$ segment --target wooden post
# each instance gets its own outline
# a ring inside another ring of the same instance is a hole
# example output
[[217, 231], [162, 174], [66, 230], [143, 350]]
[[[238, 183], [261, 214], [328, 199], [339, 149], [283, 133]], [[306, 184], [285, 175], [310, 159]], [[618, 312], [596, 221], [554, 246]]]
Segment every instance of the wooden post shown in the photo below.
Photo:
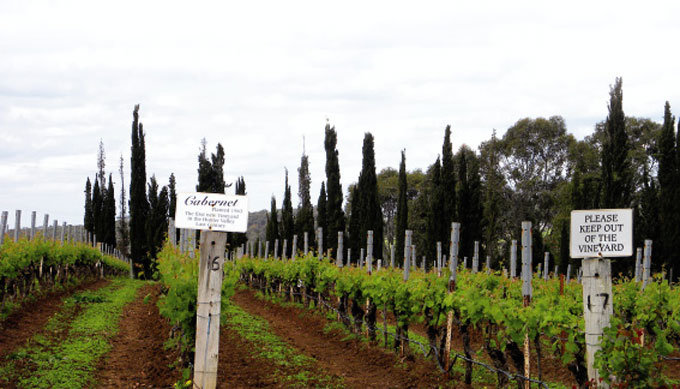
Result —
[[442, 243], [441, 241], [437, 241], [436, 246], [436, 267], [438, 275], [441, 276], [441, 270], [442, 262], [441, 264], [442, 256]]
[[42, 232], [42, 236], [44, 240], [47, 240], [48, 238], [48, 234], [49, 218], [49, 214], [45, 214], [44, 216]]
[[366, 262], [369, 275], [372, 270], [373, 248], [373, 240], [374, 234], [372, 230], [368, 230], [367, 233], [367, 239], [366, 258]]
[[169, 222], [169, 227], [168, 234], [170, 242], [173, 247], [176, 247], [177, 243], [176, 234], [177, 229], [175, 227], [175, 219], [170, 217]]
[[543, 276], [544, 280], [548, 281], [549, 269], [549, 256], [550, 256], [549, 252], [545, 252], [544, 255], [544, 272]]
[[14, 239], [15, 243], [19, 240], [21, 227], [21, 210], [16, 210], [15, 217]]
[[34, 240], [35, 239], [36, 231], [36, 221], [37, 213], [36, 211], [32, 211], [31, 218], [31, 225], [30, 236], [30, 240]]
[[405, 230], [405, 236], [404, 259], [404, 266], [403, 281], [408, 281], [409, 277], [410, 269], [410, 264], [411, 258], [410, 260], [411, 249], [410, 251], [411, 244], [412, 230]]
[[570, 279], [571, 268], [571, 264], [568, 264], [567, 267], [566, 282], [569, 283]]
[[5, 231], [7, 224], [8, 215], [8, 211], [3, 211], [1, 216], [0, 219], [0, 245], [4, 244], [5, 235]]
[[634, 278], [635, 282], [639, 282], [641, 280], [642, 266], [642, 248], [638, 247], [636, 251], [636, 256], [635, 269]]
[[[450, 275], [448, 289], [448, 293], [453, 293], [456, 287], [457, 275], [457, 266], [459, 249], [460, 231], [460, 223], [453, 222], [452, 226], [450, 244], [450, 258], [449, 263]], [[452, 309], [447, 315], [447, 320], [446, 339], [444, 361], [446, 372], [448, 374], [451, 362], [450, 361], [451, 346], [453, 322], [453, 317], [454, 313]]]
[[222, 232], [201, 231], [199, 273], [198, 277], [197, 320], [194, 368], [194, 387], [202, 389], [212, 389], [216, 387], [219, 349], [220, 314], [224, 256], [227, 234]]
[[318, 257], [320, 260], [323, 259], [323, 229], [322, 227], [318, 227], [317, 232], [317, 238], [318, 244], [317, 242]]
[[395, 245], [394, 242], [391, 246], [390, 251], [390, 267], [393, 268], [395, 267]]
[[338, 239], [338, 250], [336, 256], [336, 266], [339, 267], [343, 267], [343, 243], [344, 235], [343, 231], [338, 231], [337, 235]]
[[293, 236], [291, 250], [291, 259], [294, 260], [297, 254], [298, 238], [297, 234], [294, 234]]
[[517, 277], [517, 240], [512, 240], [511, 242], [510, 257], [510, 277], [514, 279], [515, 278]]
[[[524, 221], [522, 224], [522, 279], [523, 283], [522, 287], [523, 299], [523, 305], [526, 307], [530, 305], [532, 296], [532, 287], [531, 283], [532, 277], [532, 223], [528, 221]], [[530, 378], [530, 345], [528, 331], [525, 335], [524, 344], [524, 376]], [[530, 381], [526, 380], [524, 384], [525, 389], [530, 389]]]
[[62, 222], [62, 227], [60, 237], [60, 241], [63, 246], [65, 239], [66, 224], [67, 226], [66, 222]]
[[305, 256], [308, 254], [309, 248], [309, 243], [308, 239], [309, 239], [308, 233], [306, 230], [304, 233], [304, 248], [303, 252]]
[[644, 245], [644, 260], [643, 281], [642, 290], [644, 290], [649, 282], [650, 278], [651, 263], [652, 247], [652, 240], [645, 240]]
[[474, 241], [474, 252], [472, 266], [472, 272], [473, 274], [478, 272], [479, 266], [479, 241]]
[[437, 257], [435, 266], [437, 269], [437, 273], [441, 273], [442, 263], [442, 243], [441, 241], [437, 241]]
[[595, 353], [601, 348], [600, 345], [603, 329], [609, 326], [610, 318], [613, 313], [613, 300], [611, 278], [611, 263], [610, 259], [600, 258], [591, 258], [582, 260], [583, 282], [583, 301], [585, 326], [586, 359], [589, 381], [593, 380], [597, 383], [599, 387], [607, 387], [599, 382], [599, 373], [594, 366], [594, 361]]
[[57, 237], [58, 222], [59, 221], [55, 219], [53, 222], [52, 239], [54, 241], [56, 241]]

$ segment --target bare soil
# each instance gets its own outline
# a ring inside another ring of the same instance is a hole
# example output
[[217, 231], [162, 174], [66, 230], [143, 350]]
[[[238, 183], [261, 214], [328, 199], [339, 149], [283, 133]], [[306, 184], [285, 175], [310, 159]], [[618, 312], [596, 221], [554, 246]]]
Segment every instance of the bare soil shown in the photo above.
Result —
[[[111, 341], [112, 349], [98, 366], [96, 380], [99, 388], [169, 388], [182, 377], [178, 370], [171, 367], [177, 356], [176, 352], [165, 349], [164, 344], [170, 335], [171, 327], [165, 318], [161, 317], [156, 304], [160, 295], [160, 284], [152, 284], [141, 287], [138, 291], [137, 298], [124, 308], [119, 323], [119, 332]], [[143, 301], [148, 294], [147, 302]]]
[[251, 290], [237, 291], [232, 300], [242, 308], [251, 314], [261, 316], [269, 322], [275, 334], [305, 354], [316, 359], [319, 367], [330, 374], [343, 377], [347, 388], [427, 388], [452, 386], [452, 382], [447, 380], [432, 362], [411, 357], [403, 358], [378, 346], [353, 339], [346, 339], [346, 334], [339, 331], [324, 332], [324, 327], [329, 323], [326, 319], [305, 310], [293, 307], [285, 307], [269, 302], [257, 299]]
[[42, 330], [45, 325], [52, 316], [60, 310], [63, 305], [63, 299], [68, 296], [80, 291], [89, 290], [95, 290], [108, 285], [110, 281], [102, 279], [84, 282], [75, 287], [55, 292], [51, 292], [33, 302], [23, 304], [22, 307], [0, 323], [0, 360], [10, 353], [26, 343], [26, 341]]

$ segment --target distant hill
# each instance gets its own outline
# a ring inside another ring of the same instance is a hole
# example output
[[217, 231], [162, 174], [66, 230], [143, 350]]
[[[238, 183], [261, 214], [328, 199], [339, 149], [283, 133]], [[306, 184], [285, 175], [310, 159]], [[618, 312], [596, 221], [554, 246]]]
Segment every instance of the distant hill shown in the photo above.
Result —
[[255, 241], [259, 238], [264, 240], [267, 217], [267, 210], [261, 210], [254, 212], [249, 212], [247, 234], [248, 240]]

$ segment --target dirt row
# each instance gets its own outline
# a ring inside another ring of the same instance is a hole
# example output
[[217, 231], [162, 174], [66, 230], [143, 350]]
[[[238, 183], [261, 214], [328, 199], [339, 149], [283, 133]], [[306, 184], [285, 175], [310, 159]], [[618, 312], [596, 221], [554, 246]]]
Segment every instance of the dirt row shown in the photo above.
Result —
[[95, 290], [108, 285], [110, 281], [101, 279], [84, 282], [75, 287], [54, 292], [48, 293], [36, 301], [24, 303], [21, 308], [16, 311], [5, 320], [0, 323], [0, 360], [13, 351], [22, 345], [35, 334], [41, 330], [50, 318], [62, 308], [63, 304], [63, 298], [70, 295], [81, 291], [90, 290]]
[[328, 320], [320, 316], [295, 307], [285, 307], [256, 298], [252, 290], [238, 291], [231, 300], [249, 313], [266, 319], [270, 324], [275, 334], [303, 353], [316, 359], [319, 367], [330, 374], [342, 377], [347, 387], [356, 388], [377, 388], [444, 387], [450, 385], [432, 362], [411, 358], [400, 358], [395, 354], [380, 347], [356, 340], [346, 340], [346, 334], [339, 331], [324, 332]]
[[[231, 300], [250, 314], [262, 317], [270, 323], [273, 332], [300, 352], [315, 359], [315, 365], [309, 368], [334, 377], [341, 377], [348, 388], [464, 387], [458, 380], [447, 380], [438, 370], [434, 363], [418, 358], [401, 358], [391, 351], [370, 343], [347, 338], [346, 333], [338, 331], [323, 331], [329, 322], [320, 315], [294, 307], [286, 307], [258, 299], [250, 289], [236, 292]], [[172, 365], [179, 355], [163, 347], [171, 332], [171, 325], [158, 313], [157, 302], [160, 295], [160, 285], [150, 284], [139, 289], [137, 298], [125, 308], [119, 322], [119, 333], [111, 340], [112, 350], [97, 367], [96, 381], [101, 388], [169, 388], [182, 377], [180, 368]], [[220, 357], [218, 375], [219, 386], [224, 388], [285, 387], [283, 383], [277, 381], [274, 367], [270, 362], [251, 356], [251, 346], [234, 331], [223, 325], [220, 337]], [[80, 285], [75, 289], [51, 294], [19, 311], [0, 324], [0, 359], [22, 345], [32, 336], [40, 331], [47, 321], [61, 308], [63, 297], [81, 290], [93, 290], [107, 285], [108, 281], [101, 280]], [[559, 376], [549, 366], [543, 365], [549, 376]], [[424, 334], [424, 328], [416, 325], [411, 329]], [[454, 347], [460, 346], [461, 339], [454, 338]]]

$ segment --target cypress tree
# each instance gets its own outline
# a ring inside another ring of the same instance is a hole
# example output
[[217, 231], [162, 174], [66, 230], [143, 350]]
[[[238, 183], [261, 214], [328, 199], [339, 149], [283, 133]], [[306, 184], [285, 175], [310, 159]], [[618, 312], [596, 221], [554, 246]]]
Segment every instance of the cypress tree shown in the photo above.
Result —
[[109, 174], [108, 188], [105, 193], [103, 205], [103, 217], [104, 231], [103, 242], [104, 242], [112, 246], [116, 246], [116, 225], [115, 221], [116, 209], [115, 203], [114, 188], [111, 174]]
[[456, 221], [456, 192], [455, 171], [454, 160], [451, 141], [451, 125], [446, 125], [445, 134], [442, 150], [441, 168], [442, 202], [442, 213], [444, 230], [442, 236], [438, 236], [438, 240], [442, 242], [443, 247], [447, 247], [449, 240], [447, 232], [451, 227], [451, 223]]
[[364, 139], [362, 149], [362, 169], [360, 173], [357, 185], [353, 191], [352, 198], [350, 224], [350, 241], [353, 252], [359, 252], [360, 248], [367, 247], [367, 231], [373, 230], [373, 253], [374, 258], [382, 258], [383, 234], [383, 224], [382, 211], [378, 196], [377, 179], [375, 169], [374, 139], [371, 133], [366, 133]]
[[[322, 182], [318, 199], [317, 206], [317, 222], [316, 226], [323, 228], [324, 234], [324, 246], [323, 248], [325, 252], [327, 249], [325, 236], [328, 235], [324, 232], [328, 230], [327, 207], [327, 197], [326, 193], [325, 182]], [[310, 241], [316, 241], [316, 234], [314, 234], [309, 237]]]
[[169, 217], [173, 218], [175, 217], [177, 197], [176, 190], [176, 180], [173, 172], [170, 174], [168, 187], [169, 193]]
[[267, 223], [265, 231], [266, 237], [266, 241], [270, 242], [271, 251], [273, 254], [274, 250], [273, 248], [276, 239], [279, 239], [278, 215], [275, 197], [272, 195], [271, 202], [271, 206], [270, 211], [267, 217]]
[[236, 180], [235, 187], [235, 194], [238, 195], [246, 195], [246, 186], [245, 181], [243, 176], [241, 176]]
[[[230, 247], [238, 247], [247, 242], [247, 233], [230, 233], [227, 238]], [[243, 176], [237, 178], [235, 184], [235, 195], [246, 195], [246, 185]]]
[[432, 166], [430, 172], [430, 188], [428, 222], [427, 246], [424, 251], [427, 257], [430, 261], [436, 257], [436, 244], [439, 240], [442, 244], [443, 248], [447, 247], [444, 237], [445, 233], [445, 219], [441, 216], [444, 215], [445, 202], [444, 189], [441, 174], [443, 174], [439, 156]]
[[213, 171], [212, 166], [207, 156], [206, 144], [206, 140], [204, 137], [201, 141], [201, 145], [198, 157], [198, 183], [196, 187], [197, 192], [210, 192]]
[[[559, 265], [560, 273], [566, 274], [568, 264], [570, 263], [570, 250], [569, 243], [570, 245], [569, 228], [569, 219], [567, 219], [561, 224], [560, 231], [560, 250]], [[576, 269], [576, 267], [572, 266], [572, 271]]]
[[[635, 205], [633, 218], [634, 238], [634, 243], [635, 247], [642, 247], [646, 238], [662, 244], [656, 246], [662, 250], [653, 250], [652, 266], [656, 271], [660, 271], [663, 264], [668, 269], [673, 265], [673, 259], [678, 255], [674, 252], [664, 252], [668, 248], [677, 248], [679, 244], [675, 241], [664, 241], [658, 238], [665, 236], [661, 233], [666, 234], [663, 215], [660, 212], [661, 205], [664, 204], [659, 197], [659, 192], [654, 180], [649, 174], [647, 165], [643, 166], [642, 185], [638, 197], [639, 199]], [[672, 235], [673, 230], [677, 231], [677, 225], [670, 225], [671, 233], [666, 236]], [[660, 251], [661, 255], [653, 253], [655, 251]], [[656, 258], [662, 259], [662, 261], [656, 260]]]
[[126, 220], [127, 208], [127, 201], [125, 193], [123, 158], [121, 153], [120, 159], [119, 170], [121, 182], [120, 211], [120, 218], [118, 232], [119, 240], [117, 246], [118, 250], [126, 256], [129, 256], [129, 246], [130, 242], [128, 221]]
[[292, 243], [294, 232], [294, 221], [291, 194], [291, 188], [288, 182], [288, 171], [286, 168], [285, 171], [284, 198], [283, 200], [281, 218], [281, 232], [280, 237], [287, 240], [287, 249], [285, 255], [290, 258], [290, 254], [295, 252], [292, 247]]
[[324, 228], [324, 250], [330, 249], [332, 253], [336, 253], [338, 240], [336, 232], [345, 230], [345, 218], [342, 206], [343, 201], [342, 188], [340, 182], [340, 176], [338, 156], [338, 151], [336, 147], [337, 141], [337, 134], [335, 128], [330, 126], [330, 124], [326, 124], [325, 131], [326, 170], [327, 200], [326, 204], [327, 224], [328, 228]]
[[473, 150], [471, 154], [467, 161], [468, 165], [468, 182], [470, 190], [470, 222], [471, 222], [469, 231], [473, 240], [483, 241], [483, 228], [482, 230], [483, 217], [482, 192], [479, 160]]
[[147, 279], [151, 278], [157, 267], [157, 262], [156, 257], [162, 246], [168, 226], [168, 222], [167, 218], [169, 205], [168, 192], [167, 187], [162, 187], [159, 194], [159, 187], [155, 176], [152, 176], [148, 185], [149, 215], [146, 225], [146, 234], [148, 241], [149, 252], [144, 264], [144, 274]]
[[104, 228], [102, 210], [103, 212], [103, 203], [102, 192], [99, 185], [100, 180], [96, 174], [93, 190], [92, 197], [92, 214], [94, 230], [94, 234], [95, 234], [98, 242], [102, 242], [104, 237]]
[[461, 225], [461, 246], [460, 255], [471, 257], [474, 250], [474, 241], [481, 241], [482, 237], [481, 224], [482, 214], [480, 194], [480, 182], [478, 162], [476, 157], [473, 151], [464, 145], [462, 146], [457, 154], [458, 174], [458, 192], [457, 196], [458, 214]]
[[[360, 253], [360, 249], [362, 248], [362, 235], [361, 231], [362, 217], [362, 204], [361, 197], [358, 193], [360, 192], [359, 184], [351, 185], [349, 189], [350, 195], [350, 213], [348, 223], [348, 230], [349, 238], [347, 243], [347, 247], [350, 248], [353, 253]], [[357, 263], [358, 263], [359, 254], [354, 256]]]
[[89, 180], [89, 176], [86, 181], [85, 190], [85, 206], [84, 223], [84, 227], [86, 231], [92, 233], [94, 229], [93, 215], [92, 194], [92, 187], [90, 179]]
[[105, 151], [103, 142], [100, 138], [97, 160], [97, 164], [99, 181], [99, 186], [103, 193], [106, 187], [105, 166]]
[[632, 174], [628, 155], [630, 147], [625, 128], [625, 117], [622, 106], [622, 78], [617, 78], [615, 84], [610, 91], [609, 113], [605, 123], [605, 138], [603, 143], [601, 156], [602, 162], [603, 196], [603, 208], [630, 208], [632, 197]]
[[298, 241], [303, 242], [304, 233], [307, 232], [310, 239], [309, 243], [310, 247], [315, 247], [314, 236], [314, 213], [310, 193], [311, 179], [309, 169], [309, 165], [308, 156], [303, 153], [298, 171], [299, 178], [298, 181], [299, 186], [298, 190], [299, 202], [297, 215], [295, 218], [295, 230], [298, 235]]
[[[657, 141], [658, 147], [658, 167], [660, 226], [660, 243], [657, 247], [664, 264], [668, 267], [678, 262], [678, 252], [680, 252], [680, 232], [678, 228], [680, 221], [678, 217], [678, 207], [676, 194], [678, 186], [678, 152], [676, 144], [676, 136], [674, 132], [674, 126], [675, 119], [671, 114], [670, 105], [666, 101], [664, 111], [664, 122]], [[651, 235], [645, 237], [652, 239]]]
[[395, 228], [395, 263], [402, 265], [404, 256], [405, 232], [408, 228], [408, 210], [407, 193], [408, 189], [407, 182], [407, 177], [405, 163], [405, 150], [401, 150], [401, 159], [399, 171], [398, 192], [398, 198], [396, 215], [395, 220], [396, 225]]
[[129, 196], [130, 194], [130, 253], [134, 266], [137, 271], [144, 270], [143, 262], [147, 255], [147, 239], [145, 235], [146, 221], [149, 209], [146, 193], [146, 183], [145, 150], [143, 126], [139, 121], [139, 105], [136, 105], [133, 112], [131, 158], [131, 178]]
[[224, 169], [225, 157], [225, 153], [222, 145], [218, 142], [216, 150], [216, 154], [211, 154], [210, 174], [209, 183], [209, 187], [208, 191], [212, 193], [225, 193]]
[[498, 251], [497, 249], [500, 232], [501, 201], [502, 195], [501, 191], [504, 185], [503, 181], [503, 177], [500, 171], [499, 160], [499, 150], [495, 128], [488, 148], [488, 154], [486, 160], [486, 184], [484, 188], [483, 216], [484, 236], [486, 247], [487, 255], [491, 256], [493, 265], [497, 262]]

